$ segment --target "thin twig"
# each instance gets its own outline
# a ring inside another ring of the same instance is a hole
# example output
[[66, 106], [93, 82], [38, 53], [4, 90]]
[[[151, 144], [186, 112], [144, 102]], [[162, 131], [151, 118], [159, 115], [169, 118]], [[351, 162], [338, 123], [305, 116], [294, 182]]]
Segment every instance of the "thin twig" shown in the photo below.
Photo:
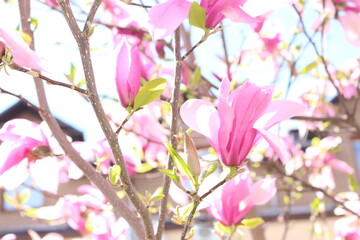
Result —
[[207, 192], [200, 196], [196, 195], [193, 194], [193, 202], [194, 206], [188, 217], [183, 229], [181, 237], [181, 240], [185, 240], [190, 226], [193, 218], [197, 209], [197, 208], [201, 202], [202, 201], [209, 195], [212, 193], [221, 186], [232, 179], [239, 174], [243, 172], [242, 167], [247, 164], [243, 163], [245, 164], [238, 166], [238, 170], [233, 175], [229, 176], [227, 176], [221, 181], [215, 185], [209, 190]]
[[318, 48], [313, 40], [307, 31], [305, 27], [305, 24], [301, 13], [294, 4], [293, 7], [297, 14], [299, 18], [300, 22], [302, 26], [303, 32], [310, 43], [312, 45], [315, 52], [320, 59], [323, 65], [328, 78], [331, 83], [336, 90], [337, 91], [339, 100], [345, 110], [345, 111], [348, 115], [349, 111], [345, 103], [342, 95], [339, 89], [336, 85], [334, 80], [329, 70], [327, 62], [323, 55], [319, 52]]
[[301, 183], [304, 187], [312, 189], [313, 191], [320, 192], [325, 196], [331, 200], [335, 203], [341, 206], [346, 210], [351, 213], [360, 218], [360, 214], [347, 207], [344, 202], [337, 200], [334, 196], [324, 189], [316, 187], [312, 185], [306, 181], [294, 174], [289, 174], [291, 175], [286, 174], [283, 169], [282, 169], [277, 165], [275, 164], [273, 165], [277, 172], [284, 176], [293, 178], [295, 180]]
[[147, 9], [147, 8], [151, 8], [153, 6], [150, 6], [142, 4], [135, 3], [126, 1], [121, 1], [129, 5], [131, 5], [141, 7]]
[[227, 49], [227, 45], [226, 42], [224, 29], [223, 29], [219, 32], [221, 32], [221, 37], [223, 48], [224, 53], [225, 61], [227, 68], [227, 75], [230, 79], [230, 67], [231, 67], [230, 65], [228, 53]]
[[183, 61], [198, 47], [204, 42], [205, 42], [207, 38], [205, 35], [200, 39], [202, 40], [198, 41], [187, 53], [186, 52], [184, 56], [182, 56], [180, 60]]
[[39, 113], [43, 112], [43, 109], [42, 109], [37, 106], [33, 104], [22, 96], [20, 95], [15, 94], [8, 91], [2, 88], [0, 88], [0, 93], [4, 93], [15, 97], [19, 99], [27, 104], [27, 106], [31, 107], [38, 111]]
[[80, 88], [76, 86], [53, 80], [45, 76], [40, 73], [33, 71], [29, 70], [18, 65], [14, 63], [11, 63], [9, 66], [13, 69], [30, 75], [34, 76], [45, 81], [50, 84], [65, 87], [74, 90], [78, 92], [86, 95], [87, 94], [87, 90]]

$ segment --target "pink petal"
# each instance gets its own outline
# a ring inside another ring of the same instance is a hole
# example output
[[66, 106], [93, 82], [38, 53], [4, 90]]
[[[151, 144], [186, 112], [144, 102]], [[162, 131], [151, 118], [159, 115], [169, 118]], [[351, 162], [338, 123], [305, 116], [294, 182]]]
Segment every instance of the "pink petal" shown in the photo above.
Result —
[[133, 48], [129, 45], [125, 39], [123, 39], [120, 46], [120, 49], [117, 60], [116, 75], [116, 83], [117, 89], [122, 106], [125, 107], [132, 106], [141, 85], [140, 76], [140, 63], [139, 54], [137, 48]]
[[45, 235], [42, 239], [43, 240], [63, 240], [64, 238], [63, 236], [57, 233], [49, 233]]
[[39, 145], [39, 142], [31, 138], [26, 138], [25, 141], [18, 142], [14, 143], [10, 142], [4, 142], [0, 147], [0, 153], [1, 151], [0, 160], [0, 174], [2, 174], [12, 167], [18, 164], [25, 159], [30, 151], [35, 147]]
[[272, 199], [275, 195], [277, 190], [275, 185], [276, 179], [274, 178], [265, 178], [267, 179], [262, 179], [252, 185], [250, 194], [246, 200], [247, 202], [252, 204], [255, 205], [262, 205], [266, 203]]
[[26, 67], [38, 70], [45, 70], [46, 68], [46, 64], [45, 60], [37, 55], [34, 51], [30, 49], [26, 42], [18, 35], [11, 35], [7, 32], [4, 29], [0, 28], [0, 39], [4, 39], [4, 40], [6, 44], [11, 50], [13, 57], [13, 61], [20, 66], [25, 67]]
[[334, 169], [339, 170], [337, 171], [341, 171], [348, 174], [352, 174], [354, 173], [354, 169], [347, 163], [343, 161], [337, 159], [333, 159], [333, 160], [329, 162], [330, 166]]
[[210, 102], [203, 100], [194, 99], [190, 99], [183, 104], [180, 109], [180, 114], [183, 120], [190, 128], [203, 135], [207, 137], [210, 142], [211, 146], [217, 151], [218, 147], [218, 139], [219, 119], [218, 112], [215, 108]]
[[16, 240], [17, 239], [15, 234], [8, 234], [4, 235], [1, 239], [2, 240]]
[[150, 33], [154, 41], [155, 40], [159, 40], [164, 38], [170, 34], [175, 31], [175, 30], [188, 16], [191, 3], [186, 0], [169, 0], [162, 4], [157, 5], [153, 7], [149, 10], [149, 15]]
[[39, 141], [43, 142], [46, 138], [43, 133], [40, 129], [40, 125], [38, 124], [25, 119], [14, 119], [9, 121], [4, 124], [0, 131], [0, 140], [5, 141], [14, 141], [21, 140], [24, 136], [28, 136]]
[[29, 175], [28, 166], [27, 168], [28, 163], [26, 159], [18, 164], [9, 169], [4, 173], [0, 175], [0, 186], [3, 187], [8, 190], [11, 190], [17, 187], [24, 182], [25, 182]]
[[259, 21], [254, 17], [253, 17], [248, 14], [239, 6], [231, 6], [223, 10], [222, 11], [223, 14], [232, 21], [237, 22], [253, 23]]
[[56, 158], [48, 157], [47, 158], [41, 159], [30, 165], [30, 172], [31, 176], [34, 180], [34, 181], [39, 188], [48, 192], [55, 194], [57, 193], [59, 182], [59, 173], [60, 171], [58, 162]]
[[278, 100], [271, 102], [268, 108], [267, 107], [266, 113], [257, 120], [254, 126], [256, 129], [262, 128], [266, 130], [277, 124], [294, 116], [298, 116], [304, 114], [306, 110], [306, 106], [296, 102], [287, 100]]
[[345, 36], [348, 42], [354, 46], [356, 47], [360, 47], [360, 26], [359, 21], [360, 23], [360, 17], [357, 13], [353, 12], [348, 12], [343, 16], [339, 16], [338, 18], [344, 29]]
[[287, 151], [288, 148], [284, 141], [278, 136], [277, 136], [272, 133], [261, 129], [257, 129], [261, 135], [269, 144], [273, 149], [280, 159], [284, 165], [287, 163], [290, 158], [290, 154], [288, 150]]

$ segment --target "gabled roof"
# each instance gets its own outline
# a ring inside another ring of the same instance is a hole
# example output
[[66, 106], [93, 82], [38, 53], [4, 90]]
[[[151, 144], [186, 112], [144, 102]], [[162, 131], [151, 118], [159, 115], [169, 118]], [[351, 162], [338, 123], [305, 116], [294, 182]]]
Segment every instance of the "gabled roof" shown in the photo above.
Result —
[[[36, 122], [40, 122], [42, 121], [38, 111], [33, 108], [29, 107], [26, 103], [22, 101], [19, 101], [10, 107], [2, 113], [0, 115], [0, 127], [5, 123], [10, 120], [16, 118], [25, 118], [32, 121]], [[56, 119], [58, 122], [62, 130], [68, 135], [75, 141], [83, 141], [84, 139], [83, 133], [60, 120]]]

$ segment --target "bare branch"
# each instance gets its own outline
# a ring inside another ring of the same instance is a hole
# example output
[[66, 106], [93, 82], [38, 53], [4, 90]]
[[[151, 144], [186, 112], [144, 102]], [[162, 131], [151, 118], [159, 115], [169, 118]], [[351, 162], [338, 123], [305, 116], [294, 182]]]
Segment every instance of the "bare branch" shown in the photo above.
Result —
[[53, 80], [45, 76], [40, 73], [29, 70], [18, 65], [14, 63], [11, 63], [9, 66], [13, 69], [27, 74], [32, 75], [36, 77], [45, 81], [50, 84], [65, 87], [74, 90], [82, 94], [87, 94], [87, 90], [83, 89], [73, 85]]
[[[175, 136], [178, 132], [179, 110], [180, 87], [181, 81], [181, 74], [182, 64], [180, 48], [180, 28], [176, 28], [174, 36], [174, 43], [175, 65], [175, 73], [174, 71], [175, 78], [174, 87], [172, 91], [172, 94], [170, 102], [171, 108], [171, 114], [172, 121], [171, 119], [170, 133], [171, 137], [170, 138], [170, 143], [173, 148], [176, 149], [178, 144], [177, 140]], [[167, 206], [169, 191], [171, 180], [167, 175], [164, 175], [163, 189], [163, 193], [165, 196], [161, 201], [160, 208], [156, 238], [157, 240], [161, 240], [164, 229], [166, 217], [167, 217]], [[168, 154], [167, 163], [167, 169], [173, 169], [173, 162], [171, 158], [170, 154]]]
[[[131, 182], [123, 156], [120, 147], [117, 134], [113, 130], [109, 122], [108, 121], [97, 92], [94, 73], [90, 53], [90, 48], [87, 33], [81, 32], [78, 27], [74, 16], [68, 1], [64, 0], [59, 2], [60, 5], [64, 13], [64, 16], [75, 39], [78, 45], [84, 70], [87, 86], [89, 92], [88, 97], [103, 131], [108, 141], [116, 162], [122, 169], [120, 177], [128, 197], [139, 214], [143, 223], [143, 225], [137, 221], [137, 226], [131, 223], [131, 227], [133, 228], [140, 239], [154, 239], [154, 232], [152, 223], [149, 212], [138, 196]], [[145, 227], [145, 235], [143, 230]]]

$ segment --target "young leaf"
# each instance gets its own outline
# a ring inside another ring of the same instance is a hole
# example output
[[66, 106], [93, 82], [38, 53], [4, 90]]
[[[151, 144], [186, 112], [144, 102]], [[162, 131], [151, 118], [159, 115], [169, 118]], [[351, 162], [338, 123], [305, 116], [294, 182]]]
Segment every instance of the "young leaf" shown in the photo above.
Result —
[[115, 165], [109, 168], [109, 180], [111, 184], [116, 185], [117, 185], [118, 182], [120, 177], [121, 171], [121, 167], [119, 165]]
[[201, 176], [200, 179], [201, 182], [206, 178], [216, 171], [219, 166], [219, 163], [216, 161], [214, 162], [209, 165], [208, 166], [204, 171]]
[[204, 8], [200, 6], [197, 2], [193, 2], [190, 8], [189, 15], [189, 21], [190, 25], [203, 29], [205, 29], [206, 17], [206, 12]]
[[22, 204], [28, 201], [31, 195], [31, 193], [30, 189], [26, 188], [22, 190], [20, 194], [19, 201], [20, 204]]
[[241, 226], [241, 228], [245, 228], [250, 229], [255, 228], [265, 222], [264, 221], [262, 218], [258, 217], [259, 218], [243, 219], [241, 222], [240, 228]]
[[148, 163], [143, 163], [140, 165], [135, 167], [135, 171], [139, 173], [145, 173], [150, 171], [155, 168], [150, 164]]
[[185, 131], [185, 136], [184, 151], [185, 153], [187, 166], [188, 166], [192, 174], [195, 179], [198, 179], [199, 176], [201, 171], [199, 158], [195, 144], [191, 137]]
[[138, 93], [135, 98], [133, 111], [135, 111], [141, 107], [146, 105], [152, 102], [158, 98], [159, 98], [161, 94], [162, 94], [166, 87], [166, 80], [162, 78], [158, 78], [147, 82], [141, 87]]
[[191, 171], [185, 162], [182, 158], [175, 150], [170, 144], [166, 143], [165, 142], [165, 146], [172, 158], [176, 167], [181, 173], [189, 178], [195, 187], [197, 184], [197, 180], [196, 182]]
[[348, 179], [349, 187], [351, 191], [357, 192], [358, 188], [358, 186], [355, 179], [353, 175], [348, 175]]
[[197, 67], [194, 72], [193, 75], [191, 82], [193, 84], [197, 84], [199, 81], [201, 77], [201, 72], [199, 67]]
[[162, 169], [158, 169], [159, 171], [167, 175], [169, 178], [174, 179], [179, 181], [180, 179], [179, 177], [174, 170]]
[[318, 64], [318, 62], [314, 61], [316, 62], [313, 62], [309, 64], [300, 70], [300, 74], [305, 74], [312, 70], [316, 68]]

